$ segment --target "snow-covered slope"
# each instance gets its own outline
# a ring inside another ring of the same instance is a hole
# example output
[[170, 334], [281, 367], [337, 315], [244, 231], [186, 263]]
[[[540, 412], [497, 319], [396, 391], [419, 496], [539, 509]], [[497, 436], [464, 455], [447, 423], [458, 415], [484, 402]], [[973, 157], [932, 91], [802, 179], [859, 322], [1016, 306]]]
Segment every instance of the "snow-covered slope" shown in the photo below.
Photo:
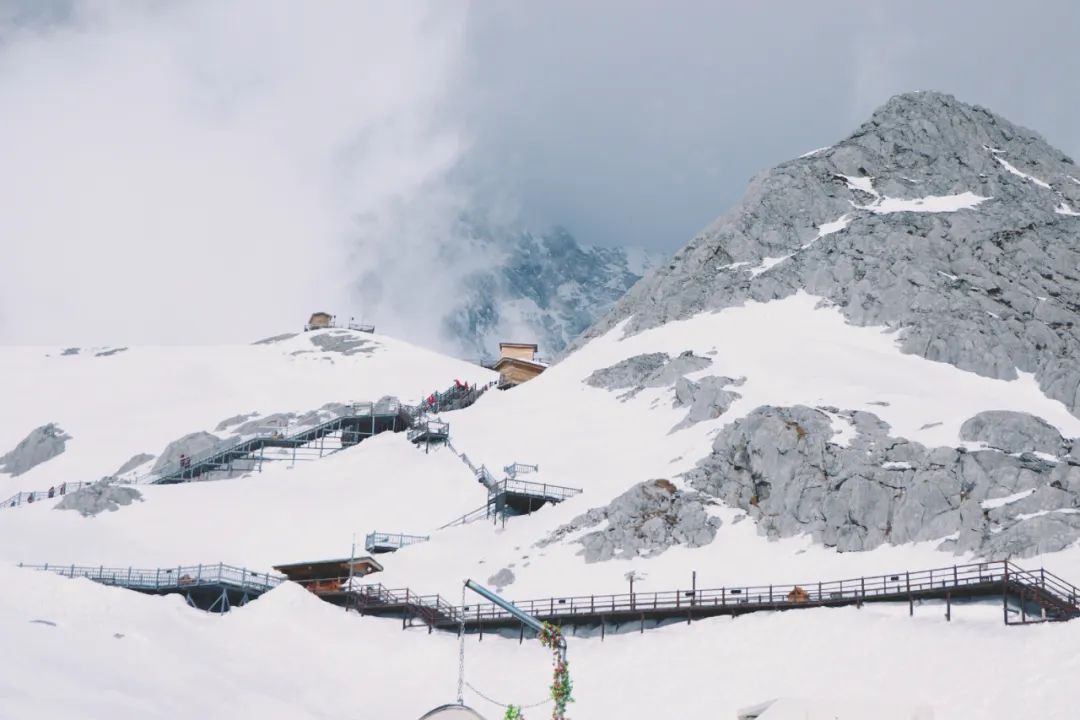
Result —
[[[758, 584], [804, 584], [1005, 557], [1079, 581], [1080, 418], [1047, 374], [1050, 361], [1006, 366], [1004, 354], [975, 365], [910, 347], [911, 327], [890, 314], [899, 298], [862, 315], [821, 276], [858, 261], [863, 277], [916, 276], [922, 261], [938, 252], [919, 248], [923, 231], [948, 247], [947, 230], [972, 229], [973, 254], [987, 249], [978, 238], [1009, 216], [1005, 201], [1036, 214], [1046, 209], [1009, 183], [1024, 181], [986, 151], [1008, 196], [937, 179], [919, 198], [850, 171], [837, 182], [828, 217], [801, 217], [798, 202], [770, 207], [806, 231], [787, 235], [750, 222], [733, 242], [699, 265], [705, 241], [698, 239], [653, 281], [648, 281], [568, 356], [536, 379], [509, 392], [489, 392], [468, 409], [445, 414], [455, 451], [494, 470], [514, 462], [540, 465], [532, 480], [583, 489], [573, 498], [498, 526], [484, 522], [438, 529], [484, 502], [485, 490], [451, 449], [417, 450], [400, 434], [384, 434], [329, 457], [304, 463], [276, 463], [246, 478], [140, 488], [142, 501], [91, 518], [53, 509], [55, 500], [0, 511], [0, 582], [26, 591], [1, 596], [0, 643], [31, 648], [17, 661], [0, 665], [0, 716], [170, 717], [181, 706], [207, 717], [413, 717], [453, 695], [458, 656], [452, 634], [401, 631], [399, 621], [347, 615], [287, 585], [222, 618], [204, 616], [169, 598], [151, 598], [8, 567], [15, 562], [149, 567], [224, 561], [263, 572], [277, 563], [345, 555], [353, 536], [372, 531], [430, 534], [432, 539], [384, 557], [385, 570], [370, 580], [457, 599], [465, 577], [490, 584], [514, 600], [626, 592], [631, 571], [637, 592]], [[934, 602], [907, 605], [772, 613], [598, 636], [587, 631], [569, 641], [579, 718], [734, 717], [736, 709], [779, 697], [804, 697], [840, 712], [850, 704], [927, 705], [941, 718], [1073, 717], [1067, 684], [1076, 671], [1075, 624], [1004, 628], [1000, 598], [954, 605], [952, 624]], [[169, 441], [247, 413], [309, 412], [327, 404], [395, 395], [411, 402], [458, 379], [482, 383], [493, 377], [484, 370], [386, 338], [327, 332], [239, 348], [138, 349], [105, 355], [26, 349], [0, 351], [0, 376], [20, 379], [6, 388], [0, 452], [49, 422], [70, 436], [60, 453], [0, 486], [21, 491], [109, 474], [135, 453], [159, 453]], [[489, 634], [468, 640], [466, 675], [485, 694], [526, 704], [544, 696], [548, 655], [534, 645]], [[965, 335], [947, 347], [975, 359], [991, 339], [969, 337], [982, 301], [947, 278], [910, 300], [929, 328], [958, 307]], [[1017, 310], [1005, 320], [1012, 354], [1043, 325], [1069, 338], [1043, 314]], [[1027, 237], [1058, 259], [1074, 251], [1060, 217]], [[902, 172], [933, 176], [932, 162], [912, 157]], [[1080, 370], [1067, 354], [1054, 360], [1063, 379]], [[492, 717], [502, 714], [469, 689], [465, 698]], [[803, 158], [842, 160], [855, 151], [843, 148]], [[939, 269], [978, 286], [982, 273]], [[945, 115], [958, 125], [979, 119], [967, 111]], [[1010, 682], [990, 682], [1003, 667]]]
[[167, 444], [189, 433], [204, 431], [226, 438], [242, 422], [281, 413], [305, 414], [326, 404], [374, 401], [387, 394], [415, 404], [434, 390], [444, 390], [455, 381], [485, 383], [495, 374], [469, 363], [442, 356], [386, 336], [334, 329], [280, 337], [249, 345], [78, 349], [74, 348], [0, 347], [0, 365], [5, 375], [3, 401], [7, 410], [0, 414], [0, 455], [13, 448], [35, 428], [53, 422], [71, 437], [60, 455], [16, 477], [0, 472], [0, 499], [17, 491], [40, 490], [56, 484], [95, 480], [114, 473], [137, 453], [159, 455]]

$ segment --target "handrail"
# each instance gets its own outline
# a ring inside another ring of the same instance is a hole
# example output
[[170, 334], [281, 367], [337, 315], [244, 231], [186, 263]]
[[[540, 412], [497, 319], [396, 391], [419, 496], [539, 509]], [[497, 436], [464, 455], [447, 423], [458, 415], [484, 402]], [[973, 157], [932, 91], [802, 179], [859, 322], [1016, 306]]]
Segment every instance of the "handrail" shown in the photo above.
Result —
[[0, 509], [12, 508], [35, 503], [40, 501], [59, 498], [94, 483], [93, 482], [67, 482], [53, 486], [48, 490], [18, 492], [0, 503]]
[[[901, 600], [921, 594], [974, 587], [998, 587], [1007, 582], [1048, 593], [1069, 616], [1080, 616], [1080, 589], [1041, 569], [1037, 572], [1022, 569], [1007, 561], [989, 561], [933, 569], [830, 581], [752, 586], [731, 586], [709, 589], [692, 588], [645, 593], [630, 593], [603, 595], [551, 596], [545, 599], [517, 601], [512, 604], [526, 614], [550, 618], [607, 613], [660, 611], [733, 606], [779, 608], [876, 600]], [[467, 620], [480, 622], [510, 619], [513, 615], [493, 604], [472, 604], [453, 609]], [[407, 589], [396, 593], [418, 598], [424, 598]], [[1052, 590], [1052, 586], [1060, 586], [1061, 590]]]
[[43, 564], [38, 565], [19, 563], [19, 567], [52, 572], [71, 578], [85, 578], [102, 584], [113, 585], [134, 589], [161, 589], [210, 585], [229, 585], [242, 589], [266, 591], [285, 581], [284, 577], [267, 573], [261, 573], [221, 563], [147, 569], [116, 567]]
[[504, 492], [511, 492], [516, 494], [527, 495], [552, 499], [559, 501], [564, 500], [582, 493], [582, 489], [544, 483], [540, 483], [518, 480], [511, 478], [506, 478], [495, 483], [492, 489], [493, 493], [500, 489]]
[[441, 530], [460, 525], [464, 525], [480, 519], [490, 517], [491, 513], [491, 505], [489, 501], [482, 506], [466, 513], [463, 515], [436, 529]]
[[371, 552], [378, 547], [400, 549], [409, 545], [430, 541], [430, 536], [411, 535], [402, 533], [391, 534], [387, 533], [372, 532], [367, 535], [365, 539], [365, 551]]

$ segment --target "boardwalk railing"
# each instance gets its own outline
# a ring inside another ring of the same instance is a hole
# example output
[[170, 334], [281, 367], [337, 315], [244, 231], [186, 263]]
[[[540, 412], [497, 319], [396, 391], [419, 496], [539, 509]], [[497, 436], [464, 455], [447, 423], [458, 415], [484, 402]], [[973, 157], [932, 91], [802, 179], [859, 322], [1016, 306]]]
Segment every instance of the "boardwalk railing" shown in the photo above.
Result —
[[[1080, 617], [1080, 589], [1045, 570], [1027, 571], [1007, 561], [993, 561], [926, 570], [832, 581], [779, 585], [733, 586], [709, 589], [692, 588], [657, 592], [602, 595], [559, 596], [514, 602], [515, 606], [527, 614], [557, 623], [599, 623], [626, 618], [703, 617], [712, 615], [827, 606], [858, 605], [868, 602], [911, 602], [915, 599], [954, 598], [1002, 595], [1020, 599], [1020, 608], [1011, 611], [1022, 616], [1023, 621], [1064, 620]], [[494, 604], [478, 603], [447, 610], [441, 607], [437, 615], [461, 619], [469, 626], [510, 624], [516, 621], [512, 615]], [[428, 597], [409, 590], [387, 591], [380, 585], [375, 597], [411, 597], [413, 605]], [[388, 600], [365, 606], [370, 614], [401, 605]], [[1042, 616], [1028, 618], [1024, 602], [1033, 603], [1041, 608]], [[453, 624], [448, 620], [435, 622], [439, 626]], [[1010, 611], [1006, 603], [1006, 623]]]
[[48, 490], [24, 492], [19, 492], [0, 503], [0, 509], [18, 507], [22, 505], [27, 505], [45, 500], [58, 498], [92, 484], [91, 482], [68, 482], [55, 486]]
[[557, 502], [559, 502], [582, 493], [581, 489], [543, 483], [529, 482], [510, 478], [506, 478], [491, 485], [491, 492], [495, 494], [509, 494], [541, 498]]
[[430, 541], [430, 536], [411, 535], [400, 533], [384, 533], [374, 532], [368, 534], [365, 539], [365, 551], [370, 552], [391, 552], [410, 545]]
[[19, 567], [54, 572], [66, 577], [87, 579], [103, 584], [123, 587], [135, 590], [151, 591], [195, 587], [206, 585], [226, 586], [241, 590], [259, 593], [266, 592], [284, 581], [283, 577], [266, 573], [257, 573], [253, 571], [220, 563], [190, 566], [149, 569], [96, 566], [58, 565], [53, 564], [31, 565], [20, 563]]

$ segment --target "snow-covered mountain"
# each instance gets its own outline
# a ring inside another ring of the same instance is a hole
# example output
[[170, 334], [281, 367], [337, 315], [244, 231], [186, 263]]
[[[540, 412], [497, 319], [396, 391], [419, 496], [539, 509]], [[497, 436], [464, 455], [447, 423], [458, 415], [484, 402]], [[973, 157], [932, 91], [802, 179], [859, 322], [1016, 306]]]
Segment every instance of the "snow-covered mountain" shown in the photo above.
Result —
[[494, 228], [490, 225], [468, 224], [463, 229], [472, 252], [490, 259], [484, 266], [466, 274], [462, 280], [458, 302], [445, 314], [444, 331], [470, 357], [491, 357], [498, 351], [498, 342], [516, 339], [536, 342], [547, 357], [559, 353], [574, 337], [583, 332], [659, 261], [648, 251], [632, 248], [607, 248], [582, 245], [564, 228], [556, 227], [544, 233]]
[[[88, 518], [49, 499], [0, 510], [0, 583], [19, 589], [0, 598], [0, 644], [26, 649], [0, 665], [0, 717], [171, 717], [180, 706], [204, 717], [415, 717], [455, 696], [459, 659], [456, 635], [341, 611], [288, 584], [218, 619], [187, 608], [177, 596], [151, 597], [10, 566], [16, 562], [146, 568], [225, 562], [263, 573], [278, 563], [346, 556], [354, 533], [402, 532], [431, 538], [383, 557], [384, 571], [365, 579], [466, 604], [461, 581], [471, 577], [515, 600], [541, 599], [554, 609], [576, 595], [602, 604], [627, 589], [688, 599], [705, 587], [743, 592], [750, 586], [816, 589], [818, 582], [885, 574], [898, 588], [906, 572], [1007, 558], [1079, 582], [1080, 415], [1066, 384], [1080, 373], [1075, 352], [1080, 181], [1070, 162], [1027, 130], [946, 96], [923, 92], [894, 98], [850, 138], [764, 173], [741, 203], [635, 288], [543, 375], [509, 392], [489, 391], [467, 409], [443, 413], [453, 446], [419, 450], [402, 433], [385, 433], [324, 458], [273, 462], [242, 477], [162, 486], [134, 484], [139, 499]], [[1079, 623], [1004, 628], [1002, 596], [954, 602], [946, 622], [944, 600], [752, 614], [735, 618], [654, 620], [578, 628], [569, 640], [576, 718], [735, 717], [736, 710], [782, 696], [797, 717], [890, 718], [964, 718], [1070, 718]], [[458, 380], [482, 385], [494, 377], [483, 369], [383, 336], [332, 330], [275, 338], [253, 346], [189, 348], [0, 348], [6, 412], [0, 418], [0, 496], [127, 472], [137, 478], [184, 439], [209, 435], [225, 441], [246, 424], [311, 423], [344, 404], [393, 396], [412, 404]], [[549, 655], [514, 632], [466, 638], [465, 699], [492, 718], [503, 714], [483, 697], [530, 704], [548, 692]], [[497, 471], [516, 462], [538, 465], [534, 480], [583, 492], [502, 524], [445, 525], [486, 502], [472, 465]], [[1017, 656], [1040, 661], [1009, 665], [1009, 682], [986, 682]], [[356, 683], [358, 671], [381, 680]]]

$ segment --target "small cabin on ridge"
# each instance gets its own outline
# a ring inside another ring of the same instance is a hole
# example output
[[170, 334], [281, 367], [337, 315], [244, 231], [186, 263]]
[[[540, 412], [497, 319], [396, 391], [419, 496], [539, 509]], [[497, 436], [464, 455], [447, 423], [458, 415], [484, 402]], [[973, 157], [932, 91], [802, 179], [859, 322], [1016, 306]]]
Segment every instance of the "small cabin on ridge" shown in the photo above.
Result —
[[498, 389], [507, 389], [528, 381], [536, 377], [546, 369], [547, 365], [535, 357], [539, 346], [535, 344], [502, 342], [500, 346], [500, 357], [491, 368], [500, 374]]
[[324, 312], [314, 312], [311, 316], [304, 328], [305, 331], [328, 328], [333, 327], [333, 322], [334, 318], [331, 314]]
[[383, 570], [383, 565], [367, 555], [358, 557], [293, 563], [274, 566], [274, 570], [285, 576], [289, 580], [297, 583], [320, 597], [342, 595], [350, 577], [350, 564], [352, 569], [351, 578], [355, 580]]

